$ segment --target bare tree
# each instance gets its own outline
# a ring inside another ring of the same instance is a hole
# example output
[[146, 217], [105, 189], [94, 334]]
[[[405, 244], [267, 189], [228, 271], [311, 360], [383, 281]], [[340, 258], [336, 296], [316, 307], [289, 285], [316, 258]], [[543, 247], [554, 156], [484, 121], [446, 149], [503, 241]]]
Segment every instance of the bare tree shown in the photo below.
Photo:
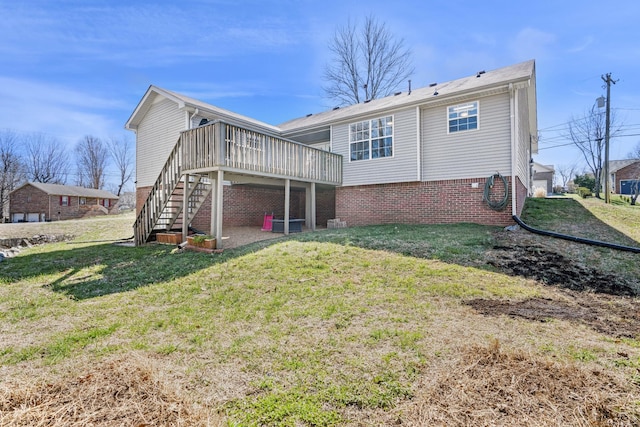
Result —
[[130, 140], [125, 138], [111, 138], [108, 144], [108, 147], [113, 161], [118, 171], [118, 181], [116, 195], [121, 196], [124, 186], [130, 181], [133, 176], [134, 169], [133, 166], [133, 158], [134, 154]]
[[44, 183], [65, 184], [69, 167], [69, 156], [66, 147], [54, 138], [40, 133], [25, 136], [27, 178], [31, 181]]
[[[588, 167], [595, 177], [596, 186], [593, 190], [596, 196], [600, 199], [600, 193], [603, 180], [602, 172], [604, 167], [605, 141], [606, 124], [605, 119], [605, 114], [598, 111], [595, 105], [583, 117], [577, 118], [573, 118], [569, 123], [569, 137], [582, 154]], [[612, 111], [610, 119], [610, 138], [618, 133], [621, 127], [616, 124], [616, 117]]]
[[562, 188], [566, 191], [569, 181], [571, 181], [576, 173], [578, 167], [574, 164], [568, 165], [564, 164], [556, 167], [555, 169], [558, 175], [555, 175], [560, 177], [561, 183]]
[[107, 146], [101, 139], [91, 136], [86, 136], [76, 144], [76, 159], [78, 170], [78, 185], [96, 189], [102, 189], [105, 184], [105, 175], [109, 154]]
[[338, 28], [329, 44], [329, 49], [333, 56], [330, 64], [326, 66], [324, 75], [327, 85], [323, 88], [327, 97], [337, 102], [341, 105], [348, 105], [389, 95], [413, 73], [413, 69], [410, 50], [406, 49], [402, 39], [396, 39], [389, 31], [384, 23], [379, 23], [374, 17], [368, 16], [360, 29], [349, 21], [345, 26]]
[[17, 145], [18, 139], [14, 133], [8, 131], [0, 132], [0, 221], [8, 214], [9, 194], [25, 180], [24, 167], [23, 161], [17, 151]]

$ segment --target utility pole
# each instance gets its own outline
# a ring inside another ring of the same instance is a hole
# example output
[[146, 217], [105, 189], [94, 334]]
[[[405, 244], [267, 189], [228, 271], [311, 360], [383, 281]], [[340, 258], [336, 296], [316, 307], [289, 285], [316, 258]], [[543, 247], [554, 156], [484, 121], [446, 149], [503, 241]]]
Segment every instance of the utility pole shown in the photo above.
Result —
[[602, 80], [606, 83], [607, 92], [606, 101], [606, 119], [605, 142], [605, 185], [605, 203], [610, 203], [610, 187], [609, 164], [609, 156], [610, 134], [610, 95], [611, 83], [615, 84], [617, 82], [611, 79], [611, 73], [607, 73], [606, 76], [601, 76]]

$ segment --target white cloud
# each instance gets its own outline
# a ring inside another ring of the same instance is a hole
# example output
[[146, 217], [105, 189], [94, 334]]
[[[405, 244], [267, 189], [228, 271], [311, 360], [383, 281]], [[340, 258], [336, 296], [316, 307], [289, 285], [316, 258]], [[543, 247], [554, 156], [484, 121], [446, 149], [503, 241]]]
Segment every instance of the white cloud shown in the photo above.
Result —
[[595, 41], [594, 37], [590, 36], [588, 36], [581, 44], [569, 49], [568, 50], [569, 53], [577, 53], [585, 50]]
[[132, 3], [132, 6], [69, 6], [62, 8], [41, 8], [20, 4], [0, 5], [0, 14], [4, 21], [0, 27], [0, 54], [10, 56], [15, 60], [20, 59], [26, 63], [36, 58], [48, 57], [58, 61], [91, 60], [105, 61], [130, 66], [166, 65], [205, 58], [213, 58], [278, 48], [300, 43], [305, 29], [281, 18], [267, 17], [258, 14], [245, 16], [223, 13], [214, 7], [207, 7], [197, 10], [192, 6], [182, 7], [166, 4], [161, 7], [154, 7]]
[[130, 105], [110, 98], [104, 98], [63, 87], [44, 84], [36, 81], [22, 80], [0, 76], [0, 97], [3, 101], [0, 105], [0, 128], [13, 130], [22, 133], [38, 132], [52, 136], [58, 139], [67, 146], [71, 146], [84, 136], [88, 134], [100, 137], [106, 137], [113, 134], [122, 129], [123, 124], [114, 122], [109, 116], [115, 110], [130, 109]]

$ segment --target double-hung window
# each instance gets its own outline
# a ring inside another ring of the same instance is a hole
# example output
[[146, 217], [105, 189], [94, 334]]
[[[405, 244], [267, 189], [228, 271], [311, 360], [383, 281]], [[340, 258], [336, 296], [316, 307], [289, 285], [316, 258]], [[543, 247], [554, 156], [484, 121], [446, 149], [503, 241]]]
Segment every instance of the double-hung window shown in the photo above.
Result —
[[370, 120], [350, 124], [349, 129], [350, 153], [350, 160], [352, 161], [373, 159], [393, 156], [393, 116], [387, 116]]
[[70, 201], [69, 196], [60, 196], [60, 205], [63, 206], [68, 206], [70, 205]]
[[448, 107], [448, 133], [452, 133], [457, 132], [478, 129], [478, 101], [474, 101], [466, 103]]

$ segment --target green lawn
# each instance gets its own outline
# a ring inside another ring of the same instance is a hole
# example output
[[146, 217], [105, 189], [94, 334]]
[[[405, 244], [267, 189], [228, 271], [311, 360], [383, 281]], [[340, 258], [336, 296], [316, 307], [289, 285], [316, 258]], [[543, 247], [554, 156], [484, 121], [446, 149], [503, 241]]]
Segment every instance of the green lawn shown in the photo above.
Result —
[[[486, 263], [486, 255], [504, 232], [498, 227], [461, 224], [424, 226], [391, 225], [330, 230], [265, 241], [217, 254], [177, 253], [167, 246], [124, 247], [101, 241], [115, 235], [113, 230], [83, 226], [73, 243], [56, 243], [26, 249], [17, 257], [0, 263], [0, 392], [0, 425], [28, 425], [35, 415], [17, 410], [33, 403], [33, 394], [20, 401], [14, 391], [21, 387], [42, 396], [49, 384], [82, 385], [78, 378], [97, 378], [96, 372], [118, 363], [151, 366], [149, 378], [172, 391], [171, 407], [182, 408], [170, 424], [189, 425], [205, 418], [209, 425], [283, 425], [287, 426], [473, 424], [529, 422], [540, 425], [583, 425], [601, 417], [621, 423], [639, 420], [640, 344], [637, 336], [622, 339], [598, 332], [578, 322], [559, 320], [540, 322], [514, 317], [481, 315], [466, 304], [473, 300], [522, 302], [540, 299], [566, 303], [570, 295], [524, 278], [501, 273]], [[559, 227], [567, 214], [552, 214], [557, 201], [541, 200], [529, 205], [524, 219], [537, 226]], [[533, 383], [545, 371], [552, 379], [540, 380], [537, 393], [495, 376], [507, 373], [512, 380]], [[585, 394], [577, 400], [551, 391], [550, 381]], [[58, 410], [60, 425], [71, 424], [74, 415], [51, 406], [48, 415]], [[603, 225], [598, 237], [627, 238], [611, 227]], [[621, 207], [570, 206], [594, 212]], [[147, 398], [134, 402], [142, 415], [150, 404]], [[117, 235], [127, 235], [130, 224], [120, 220]], [[598, 378], [573, 384], [577, 380], [597, 372]], [[77, 391], [77, 399], [85, 402], [91, 398]], [[619, 215], [638, 215], [631, 209]], [[501, 410], [501, 405], [510, 405], [514, 410]], [[605, 221], [616, 217], [604, 212]]]

